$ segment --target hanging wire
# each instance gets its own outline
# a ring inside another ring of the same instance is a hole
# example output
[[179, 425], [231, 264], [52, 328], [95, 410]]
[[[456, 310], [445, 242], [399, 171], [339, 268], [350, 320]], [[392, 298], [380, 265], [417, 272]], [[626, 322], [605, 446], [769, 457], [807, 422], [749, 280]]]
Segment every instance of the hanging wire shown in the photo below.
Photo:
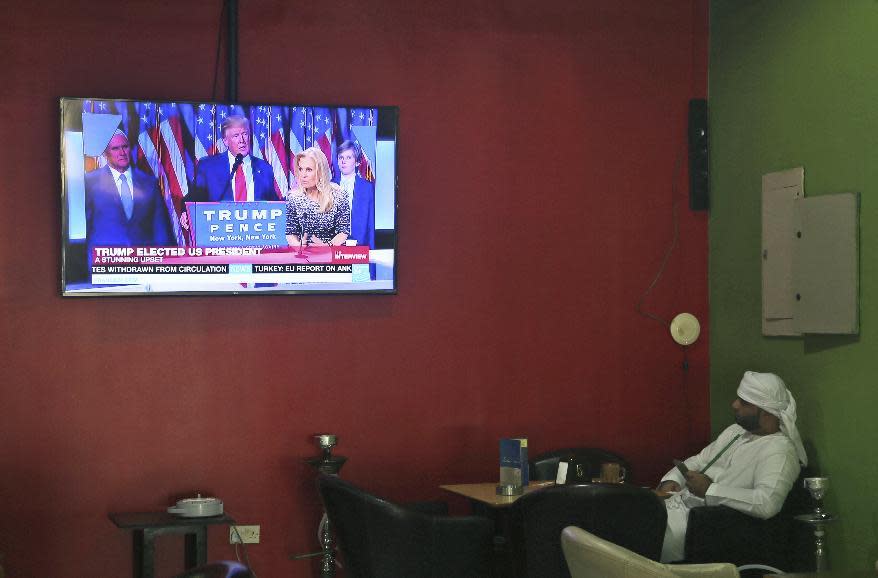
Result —
[[[232, 525], [231, 527], [238, 540], [234, 543], [234, 548], [237, 561], [243, 563], [248, 569], [254, 578], [257, 578], [255, 571], [252, 568], [246, 546], [240, 534], [236, 525]], [[243, 551], [244, 558], [243, 562], [238, 550], [239, 542]]]
[[217, 100], [217, 88], [218, 74], [221, 50], [222, 43], [223, 25], [225, 18], [227, 1], [222, 0], [222, 4], [218, 26], [217, 45], [215, 60], [215, 66], [213, 82], [212, 98], [213, 102]]
[[682, 166], [683, 155], [686, 147], [682, 146], [679, 150], [675, 163], [671, 186], [672, 200], [673, 230], [673, 237], [670, 245], [665, 253], [660, 267], [654, 278], [637, 303], [635, 308], [638, 314], [653, 320], [664, 326], [668, 326], [669, 322], [655, 315], [643, 310], [642, 305], [657, 283], [662, 276], [667, 266], [671, 255], [678, 244], [679, 234], [678, 209], [678, 181]]

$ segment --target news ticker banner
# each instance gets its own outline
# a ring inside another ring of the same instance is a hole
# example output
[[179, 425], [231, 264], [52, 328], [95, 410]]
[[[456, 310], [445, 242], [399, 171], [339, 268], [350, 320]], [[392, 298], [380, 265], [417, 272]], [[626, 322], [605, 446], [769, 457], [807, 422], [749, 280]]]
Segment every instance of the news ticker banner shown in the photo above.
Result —
[[186, 206], [192, 225], [195, 245], [201, 247], [286, 246], [286, 201], [254, 201], [250, 202], [187, 202]]
[[370, 281], [368, 246], [343, 246], [335, 247], [321, 246], [304, 248], [226, 247], [94, 247], [92, 254], [92, 285], [98, 285], [179, 283], [184, 277], [191, 277], [193, 284], [256, 283], [353, 283]]

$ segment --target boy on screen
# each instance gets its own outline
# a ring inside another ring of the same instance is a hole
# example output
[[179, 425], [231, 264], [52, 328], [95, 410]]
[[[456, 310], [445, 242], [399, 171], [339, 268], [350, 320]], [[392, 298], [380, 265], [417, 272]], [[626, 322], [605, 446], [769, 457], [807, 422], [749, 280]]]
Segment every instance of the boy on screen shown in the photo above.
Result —
[[364, 245], [374, 248], [375, 228], [375, 213], [374, 209], [375, 191], [374, 183], [370, 182], [359, 175], [358, 170], [360, 164], [361, 152], [359, 146], [350, 140], [346, 140], [337, 148], [337, 159], [340, 173], [332, 180], [348, 193], [348, 202], [350, 207], [351, 221], [351, 239], [356, 240], [358, 245]]

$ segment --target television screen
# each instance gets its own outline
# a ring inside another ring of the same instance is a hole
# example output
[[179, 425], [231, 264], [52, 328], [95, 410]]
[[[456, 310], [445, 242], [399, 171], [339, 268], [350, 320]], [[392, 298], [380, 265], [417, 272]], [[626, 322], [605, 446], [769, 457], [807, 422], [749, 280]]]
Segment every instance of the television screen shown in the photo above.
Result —
[[61, 98], [62, 294], [66, 296], [181, 294], [314, 293], [396, 293], [396, 182], [398, 109], [394, 107], [336, 106]]

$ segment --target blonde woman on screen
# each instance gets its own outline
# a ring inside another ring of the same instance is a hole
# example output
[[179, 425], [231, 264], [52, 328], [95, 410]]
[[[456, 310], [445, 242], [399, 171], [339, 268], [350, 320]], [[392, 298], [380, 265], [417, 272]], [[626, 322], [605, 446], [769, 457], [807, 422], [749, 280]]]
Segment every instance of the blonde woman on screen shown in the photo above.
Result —
[[290, 190], [287, 199], [287, 216], [286, 235], [289, 246], [313, 245], [318, 246], [343, 244], [350, 234], [351, 214], [347, 193], [332, 181], [327, 158], [319, 147], [311, 147], [295, 155], [293, 161], [296, 186]]

